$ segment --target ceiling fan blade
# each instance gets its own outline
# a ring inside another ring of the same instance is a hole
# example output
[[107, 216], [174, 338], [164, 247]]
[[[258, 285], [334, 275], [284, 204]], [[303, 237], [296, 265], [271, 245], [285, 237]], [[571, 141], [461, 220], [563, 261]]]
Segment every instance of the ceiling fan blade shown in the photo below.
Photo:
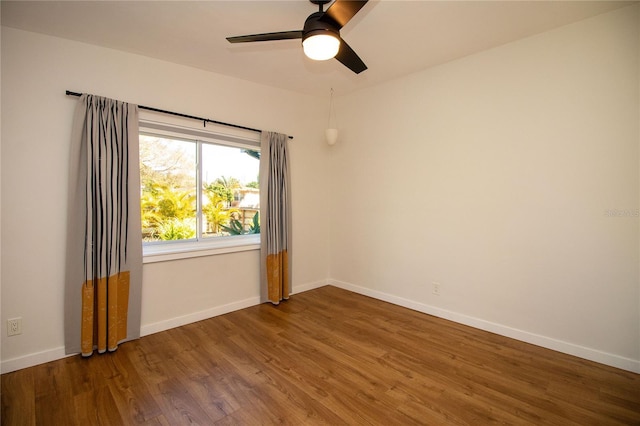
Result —
[[362, 7], [366, 4], [368, 0], [335, 0], [335, 2], [327, 9], [325, 13], [319, 20], [325, 20], [327, 17], [337, 23], [339, 29], [348, 23]]
[[294, 39], [302, 39], [302, 30], [296, 30], [294, 31], [289, 31], [279, 32], [248, 35], [229, 37], [225, 38], [231, 43], [240, 43], [248, 42], [269, 41], [279, 40]]
[[364, 63], [351, 47], [342, 39], [340, 41], [340, 47], [338, 52], [334, 58], [350, 69], [355, 73], [358, 74], [367, 69], [367, 67]]

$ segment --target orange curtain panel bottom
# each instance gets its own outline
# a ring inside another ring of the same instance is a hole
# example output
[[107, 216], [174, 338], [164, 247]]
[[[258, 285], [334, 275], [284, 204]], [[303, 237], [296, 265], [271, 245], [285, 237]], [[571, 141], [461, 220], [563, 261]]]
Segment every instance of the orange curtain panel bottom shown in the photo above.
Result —
[[119, 342], [127, 338], [127, 321], [130, 279], [129, 270], [120, 273], [99, 279], [95, 282], [91, 280], [85, 282], [82, 286], [82, 311], [81, 334], [81, 351], [83, 356], [90, 356], [96, 347], [99, 353], [116, 350]]

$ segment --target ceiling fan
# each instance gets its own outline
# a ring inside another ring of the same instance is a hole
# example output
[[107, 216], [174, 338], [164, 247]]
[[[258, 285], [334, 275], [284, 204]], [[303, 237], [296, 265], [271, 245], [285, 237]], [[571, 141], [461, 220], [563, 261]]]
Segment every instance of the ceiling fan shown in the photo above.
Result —
[[225, 38], [231, 43], [236, 43], [296, 39], [302, 39], [303, 48], [306, 55], [312, 59], [319, 60], [326, 60], [334, 57], [340, 62], [357, 74], [367, 69], [367, 67], [354, 51], [340, 36], [340, 29], [349, 22], [362, 7], [366, 4], [368, 0], [335, 0], [327, 10], [323, 12], [323, 6], [332, 0], [310, 0], [310, 2], [319, 6], [319, 11], [312, 14], [306, 19], [302, 30], [287, 31], [229, 37]]

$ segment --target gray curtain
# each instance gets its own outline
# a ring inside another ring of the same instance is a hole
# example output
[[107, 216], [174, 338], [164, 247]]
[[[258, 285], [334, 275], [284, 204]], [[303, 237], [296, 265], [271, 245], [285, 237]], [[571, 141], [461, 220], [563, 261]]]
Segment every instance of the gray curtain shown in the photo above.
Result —
[[67, 354], [80, 353], [84, 356], [90, 356], [96, 348], [99, 353], [116, 350], [119, 343], [140, 337], [142, 261], [138, 135], [138, 106], [97, 96], [83, 94], [77, 104], [73, 122], [69, 174], [69, 205], [67, 239], [67, 261], [65, 299], [65, 350]]
[[283, 300], [288, 299], [291, 289], [291, 204], [288, 144], [288, 135], [271, 132], [261, 132], [260, 182], [261, 262], [261, 299], [276, 304]]

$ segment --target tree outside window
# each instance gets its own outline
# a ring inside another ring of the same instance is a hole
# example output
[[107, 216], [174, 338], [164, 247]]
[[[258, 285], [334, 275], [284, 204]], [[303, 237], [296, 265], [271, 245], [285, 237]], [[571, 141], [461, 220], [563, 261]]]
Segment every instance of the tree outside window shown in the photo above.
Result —
[[185, 240], [200, 240], [238, 235], [259, 233], [259, 152], [226, 145], [141, 134], [140, 139], [141, 208], [143, 242], [155, 242]]

